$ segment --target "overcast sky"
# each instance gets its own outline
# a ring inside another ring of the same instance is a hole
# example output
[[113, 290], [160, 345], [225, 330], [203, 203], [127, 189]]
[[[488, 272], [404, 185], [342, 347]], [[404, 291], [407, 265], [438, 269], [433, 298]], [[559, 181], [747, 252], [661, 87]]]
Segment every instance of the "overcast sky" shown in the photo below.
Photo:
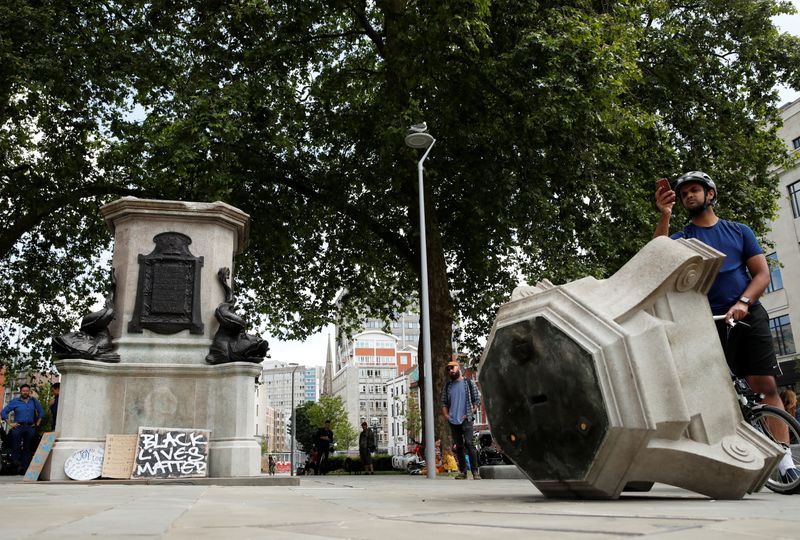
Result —
[[[775, 23], [779, 30], [800, 36], [800, 13], [796, 13], [792, 15], [786, 15], [774, 18]], [[794, 101], [800, 97], [800, 92], [786, 88], [780, 88], [781, 103], [784, 103]], [[792, 2], [798, 12], [800, 12], [800, 0], [793, 0]]]
[[[307, 366], [324, 365], [326, 360], [326, 353], [329, 335], [332, 343], [335, 339], [334, 328], [332, 325], [303, 342], [297, 341], [279, 341], [269, 336], [265, 336], [270, 346], [271, 359], [286, 362], [296, 362]], [[796, 35], [800, 35], [800, 14], [775, 17], [775, 24], [782, 31]], [[800, 92], [786, 88], [780, 88], [780, 104], [793, 101], [800, 98]], [[800, 12], [800, 0], [792, 0], [795, 7]]]

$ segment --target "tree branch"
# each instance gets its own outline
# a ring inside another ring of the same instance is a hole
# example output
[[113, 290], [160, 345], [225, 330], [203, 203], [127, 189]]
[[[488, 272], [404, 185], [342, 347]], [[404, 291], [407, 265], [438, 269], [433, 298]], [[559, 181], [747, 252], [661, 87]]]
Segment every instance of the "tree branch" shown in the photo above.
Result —
[[382, 58], [385, 58], [385, 52], [383, 39], [380, 35], [372, 26], [366, 14], [366, 4], [365, 0], [360, 0], [359, 5], [354, 2], [349, 2], [348, 6], [356, 19], [366, 34], [374, 44], [379, 54]]
[[297, 45], [310, 43], [327, 39], [333, 39], [347, 37], [361, 36], [366, 35], [366, 32], [354, 31], [347, 31], [345, 32], [319, 33], [311, 35], [304, 39], [288, 40], [286, 43]]
[[[367, 213], [343, 199], [340, 191], [319, 190], [304, 181], [295, 180], [291, 174], [277, 174], [273, 171], [262, 171], [262, 174], [269, 177], [270, 181], [286, 187], [299, 194], [322, 205], [337, 211], [368, 229], [380, 239], [396, 250], [397, 254], [404, 259], [412, 266], [416, 264], [414, 254], [407, 243], [391, 229], [372, 217]], [[267, 163], [271, 160], [250, 148], [244, 150], [251, 155], [260, 155], [255, 168], [262, 169], [263, 163]], [[243, 169], [232, 171], [244, 174], [250, 174], [254, 172], [253, 168]], [[269, 185], [269, 181], [262, 184], [262, 186]]]
[[36, 201], [35, 211], [23, 214], [20, 218], [11, 223], [4, 224], [3, 230], [0, 234], [0, 260], [6, 258], [10, 252], [23, 235], [32, 230], [48, 215], [80, 199], [87, 197], [96, 197], [106, 195], [126, 195], [141, 196], [145, 194], [142, 190], [111, 184], [92, 184], [69, 191], [63, 190], [57, 195], [45, 201]]

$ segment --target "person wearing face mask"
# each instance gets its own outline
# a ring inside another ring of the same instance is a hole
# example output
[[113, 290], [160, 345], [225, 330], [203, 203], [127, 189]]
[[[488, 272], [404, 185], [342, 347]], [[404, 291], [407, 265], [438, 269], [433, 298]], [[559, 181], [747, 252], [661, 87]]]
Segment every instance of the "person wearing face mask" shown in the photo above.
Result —
[[459, 362], [453, 361], [447, 364], [448, 379], [442, 390], [441, 399], [442, 413], [448, 421], [451, 431], [456, 456], [459, 466], [459, 473], [455, 479], [467, 479], [467, 465], [465, 453], [469, 455], [469, 461], [473, 479], [477, 480], [481, 479], [478, 466], [477, 455], [473, 439], [473, 425], [475, 414], [480, 404], [480, 395], [474, 381], [463, 376]]

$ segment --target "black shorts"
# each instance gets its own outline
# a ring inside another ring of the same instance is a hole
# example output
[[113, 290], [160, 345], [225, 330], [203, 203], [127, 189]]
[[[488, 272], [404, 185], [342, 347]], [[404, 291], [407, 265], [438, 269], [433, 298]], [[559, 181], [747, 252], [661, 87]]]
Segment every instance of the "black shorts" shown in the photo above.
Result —
[[367, 450], [363, 449], [359, 449], [360, 458], [362, 465], [371, 465], [372, 463], [372, 457], [371, 453]]
[[771, 375], [778, 376], [782, 373], [778, 364], [773, 345], [773, 340], [769, 326], [769, 316], [762, 305], [757, 304], [750, 307], [748, 314], [742, 321], [748, 325], [741, 324], [731, 327], [724, 321], [716, 321], [719, 337], [725, 352], [727, 362], [730, 369], [736, 377], [743, 377], [749, 375]]

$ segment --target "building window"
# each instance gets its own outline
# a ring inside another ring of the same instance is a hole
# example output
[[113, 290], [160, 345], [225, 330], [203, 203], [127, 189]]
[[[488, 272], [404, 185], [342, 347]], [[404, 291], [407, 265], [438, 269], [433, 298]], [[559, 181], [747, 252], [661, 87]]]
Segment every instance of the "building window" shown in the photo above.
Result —
[[793, 139], [792, 143], [793, 147], [795, 150], [800, 149], [800, 137]]
[[789, 195], [792, 207], [793, 214], [794, 218], [800, 217], [800, 180], [788, 186]]
[[796, 351], [790, 322], [788, 314], [773, 318], [769, 322], [775, 349], [778, 356], [782, 356], [795, 353]]
[[778, 290], [783, 289], [782, 279], [780, 269], [778, 262], [778, 258], [776, 253], [772, 253], [766, 257], [769, 264], [771, 280], [765, 292], [768, 293]]

